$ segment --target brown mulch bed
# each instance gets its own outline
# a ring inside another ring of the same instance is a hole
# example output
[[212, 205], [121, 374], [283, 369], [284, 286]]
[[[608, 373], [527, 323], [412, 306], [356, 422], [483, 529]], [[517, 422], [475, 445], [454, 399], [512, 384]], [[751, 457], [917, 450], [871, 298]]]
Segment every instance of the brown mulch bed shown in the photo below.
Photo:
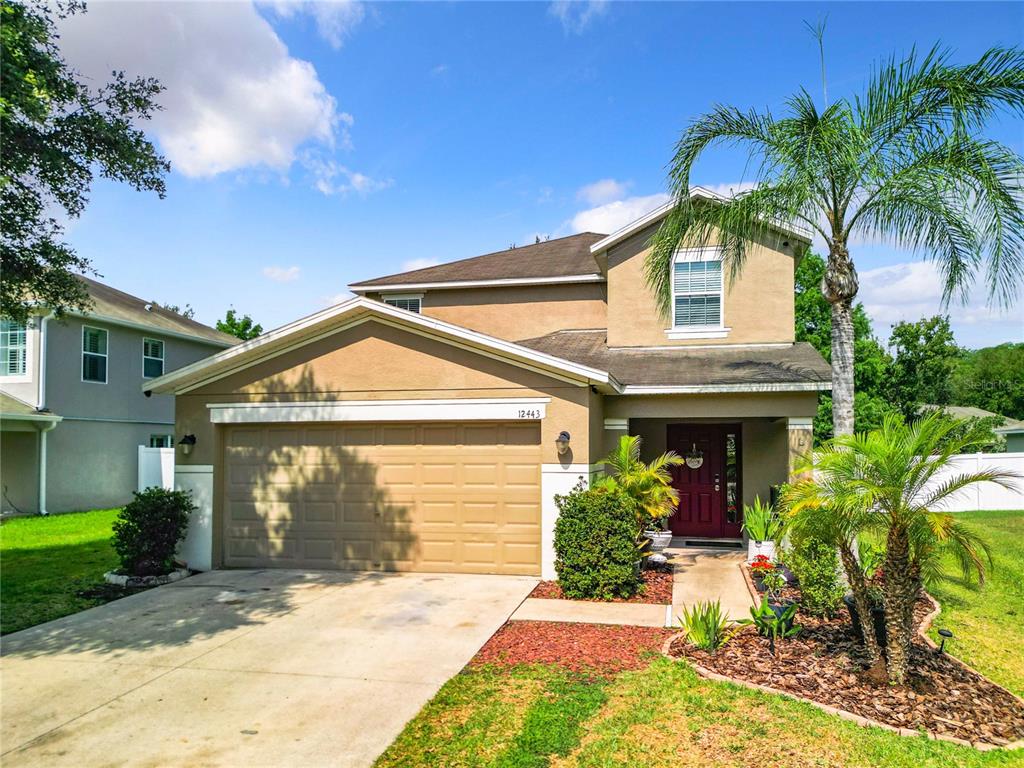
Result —
[[[616, 598], [606, 601], [587, 599], [594, 602], [621, 602], [668, 605], [672, 603], [673, 576], [671, 570], [651, 570], [642, 571], [641, 576], [643, 583], [638, 593], [629, 598]], [[531, 598], [554, 599], [567, 599], [557, 581], [541, 581], [530, 594]]]
[[[899, 728], [922, 729], [974, 742], [1004, 745], [1024, 737], [1024, 706], [1016, 697], [943, 654], [939, 655], [915, 635], [908, 685], [894, 688], [867, 669], [863, 648], [855, 636], [846, 613], [831, 621], [798, 614], [797, 622], [803, 627], [797, 636], [777, 643], [775, 658], [769, 652], [769, 642], [750, 627], [743, 628], [725, 647], [713, 654], [693, 648], [682, 637], [674, 640], [669, 651], [673, 656], [684, 657], [715, 673], [788, 692]], [[919, 624], [933, 606], [922, 599], [914, 612]]]
[[513, 621], [505, 624], [485, 644], [470, 663], [474, 665], [491, 664], [509, 665], [537, 663], [554, 664], [575, 671], [585, 671], [609, 674], [645, 667], [674, 630], [644, 627], [539, 621]]

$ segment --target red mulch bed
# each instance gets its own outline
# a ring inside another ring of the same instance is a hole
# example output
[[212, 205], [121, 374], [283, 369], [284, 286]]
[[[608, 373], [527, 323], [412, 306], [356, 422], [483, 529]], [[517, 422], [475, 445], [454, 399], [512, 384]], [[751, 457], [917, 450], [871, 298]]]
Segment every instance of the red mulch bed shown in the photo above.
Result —
[[[668, 605], [672, 603], [673, 576], [671, 570], [651, 570], [642, 571], [641, 576], [643, 583], [638, 593], [629, 598], [617, 598], [607, 601], [587, 599], [596, 602], [621, 602]], [[554, 599], [567, 599], [557, 581], [541, 581], [530, 594], [531, 598]]]
[[492, 636], [471, 661], [472, 665], [493, 664], [508, 665], [541, 663], [558, 665], [574, 671], [583, 671], [613, 674], [626, 670], [643, 668], [650, 663], [652, 654], [658, 653], [665, 640], [675, 631], [670, 629], [593, 624], [538, 621], [513, 621], [507, 623]]
[[[897, 689], [868, 670], [862, 646], [855, 636], [846, 613], [836, 619], [825, 620], [798, 614], [797, 621], [803, 628], [796, 637], [776, 643], [776, 657], [771, 656], [768, 639], [759, 636], [753, 627], [746, 627], [715, 654], [695, 649], [680, 637], [672, 643], [670, 654], [690, 660], [716, 673], [785, 691], [897, 727], [929, 730], [969, 741], [1003, 745], [1024, 737], [1024, 707], [1020, 700], [978, 674], [968, 670], [945, 655], [939, 655], [915, 635], [908, 685]], [[931, 604], [921, 599], [915, 612], [918, 624], [931, 609]]]

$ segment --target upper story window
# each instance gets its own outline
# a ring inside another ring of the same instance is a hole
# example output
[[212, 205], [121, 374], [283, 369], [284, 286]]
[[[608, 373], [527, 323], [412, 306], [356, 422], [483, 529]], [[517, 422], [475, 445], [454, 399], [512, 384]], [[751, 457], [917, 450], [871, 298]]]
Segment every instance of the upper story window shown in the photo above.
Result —
[[27, 376], [28, 341], [26, 325], [3, 319], [0, 323], [0, 376]]
[[163, 375], [164, 369], [164, 341], [148, 338], [143, 338], [143, 373], [145, 378], [155, 378]]
[[386, 304], [417, 313], [421, 313], [421, 306], [422, 294], [410, 295], [401, 295], [396, 294], [392, 295], [385, 295], [381, 298]]
[[107, 383], [108, 334], [106, 330], [87, 326], [83, 326], [82, 343], [82, 380], [88, 382]]
[[714, 250], [681, 250], [676, 256], [673, 264], [672, 281], [673, 309], [673, 331], [703, 331], [723, 329], [723, 314], [722, 310], [723, 284], [722, 266], [720, 254]]

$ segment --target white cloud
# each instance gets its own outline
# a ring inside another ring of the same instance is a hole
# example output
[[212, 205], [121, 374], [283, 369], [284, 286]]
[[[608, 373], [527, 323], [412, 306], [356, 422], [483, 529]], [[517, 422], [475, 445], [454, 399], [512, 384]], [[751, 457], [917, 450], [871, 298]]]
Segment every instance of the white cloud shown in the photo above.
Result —
[[608, 9], [608, 0], [555, 0], [548, 6], [548, 13], [559, 20], [567, 34], [582, 34], [595, 19], [605, 14]]
[[275, 282], [283, 283], [296, 281], [300, 274], [300, 266], [283, 267], [275, 266], [269, 266], [262, 269], [264, 276]]
[[631, 182], [621, 182], [608, 178], [591, 183], [580, 188], [577, 192], [577, 199], [583, 200], [592, 206], [597, 206], [623, 198], [631, 185]]
[[283, 174], [292, 166], [300, 146], [313, 144], [327, 150], [350, 144], [347, 133], [353, 117], [338, 110], [335, 98], [328, 93], [311, 63], [293, 57], [269, 23], [247, 2], [91, 3], [88, 10], [60, 22], [61, 48], [70, 63], [97, 83], [105, 82], [112, 70], [157, 78], [167, 89], [158, 97], [162, 108], [148, 125], [176, 171], [190, 177], [209, 177], [226, 172], [263, 167]]
[[323, 303], [328, 306], [333, 306], [342, 303], [351, 299], [356, 295], [349, 291], [345, 291], [322, 299]]
[[888, 338], [890, 325], [902, 321], [914, 321], [939, 314], [948, 314], [959, 342], [973, 346], [996, 343], [1009, 338], [1019, 338], [1024, 325], [1020, 307], [1004, 312], [987, 306], [983, 286], [976, 286], [965, 304], [954, 301], [947, 307], [942, 307], [943, 280], [934, 263], [925, 261], [911, 261], [898, 263], [861, 272], [858, 300], [862, 302], [875, 327], [876, 334], [884, 340]]
[[670, 198], [668, 194], [658, 193], [652, 195], [631, 197], [611, 202], [577, 213], [570, 222], [570, 228], [575, 233], [588, 231], [605, 234], [611, 233], [667, 202]]
[[267, 5], [279, 18], [290, 19], [304, 13], [313, 16], [319, 35], [335, 49], [340, 49], [353, 30], [365, 17], [365, 9], [362, 3], [355, 0], [318, 0], [314, 3], [303, 0], [274, 0]]
[[403, 272], [416, 270], [438, 265], [441, 260], [431, 257], [421, 257], [404, 261], [401, 266], [401, 271]]
[[722, 183], [710, 185], [698, 185], [717, 194], [727, 197], [732, 197], [755, 188], [758, 184], [755, 182], [743, 181], [745, 182], [736, 182]]
[[326, 196], [339, 195], [347, 195], [353, 192], [363, 197], [375, 192], [388, 188], [393, 185], [393, 179], [375, 179], [365, 174], [352, 170], [348, 167], [331, 159], [325, 159], [317, 153], [307, 153], [301, 161], [313, 178], [313, 187]]
[[449, 66], [446, 64], [439, 64], [431, 69], [430, 74], [435, 77], [439, 77], [445, 75], [449, 70]]

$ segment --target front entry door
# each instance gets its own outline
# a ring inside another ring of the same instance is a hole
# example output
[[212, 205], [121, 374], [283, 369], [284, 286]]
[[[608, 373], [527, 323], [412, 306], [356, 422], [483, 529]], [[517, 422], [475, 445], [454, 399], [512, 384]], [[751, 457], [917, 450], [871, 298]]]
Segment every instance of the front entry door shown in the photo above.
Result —
[[[678, 511], [668, 519], [672, 533], [677, 536], [700, 537], [727, 537], [739, 535], [739, 526], [733, 519], [735, 515], [726, 516], [727, 480], [736, 480], [727, 476], [726, 444], [728, 436], [735, 447], [735, 429], [723, 424], [672, 424], [667, 427], [667, 447], [684, 457], [700, 454], [704, 462], [697, 468], [691, 468], [685, 464], [673, 470], [673, 485], [679, 493]], [[734, 473], [738, 467], [729, 466], [730, 473]]]

